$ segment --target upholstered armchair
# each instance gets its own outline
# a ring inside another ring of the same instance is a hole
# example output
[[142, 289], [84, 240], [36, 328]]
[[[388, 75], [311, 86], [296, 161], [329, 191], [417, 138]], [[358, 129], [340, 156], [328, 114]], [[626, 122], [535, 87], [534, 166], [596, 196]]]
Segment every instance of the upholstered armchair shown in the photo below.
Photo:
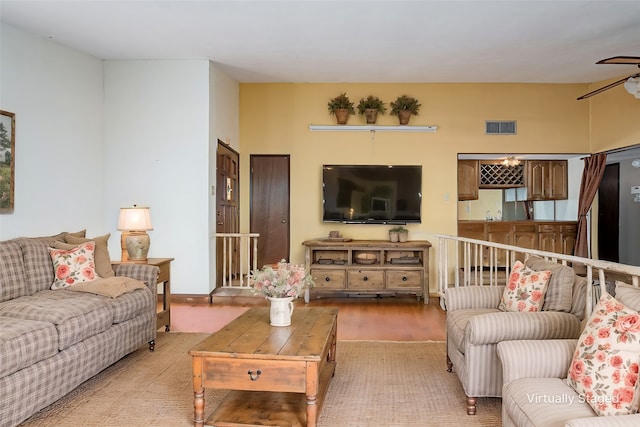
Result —
[[502, 363], [504, 386], [502, 400], [502, 417], [503, 427], [542, 427], [555, 426], [578, 427], [631, 427], [640, 425], [640, 414], [616, 416], [597, 416], [589, 405], [565, 381], [578, 339], [565, 340], [507, 341], [497, 344], [497, 351]]
[[477, 397], [501, 397], [503, 384], [502, 366], [496, 350], [499, 342], [511, 340], [543, 340], [577, 338], [581, 330], [581, 321], [584, 317], [586, 294], [586, 279], [577, 276], [571, 268], [539, 258], [530, 258], [524, 264], [535, 272], [546, 270], [551, 271], [542, 311], [534, 312], [523, 312], [503, 311], [499, 307], [506, 286], [472, 286], [447, 289], [445, 293], [446, 316], [447, 366], [449, 372], [455, 372], [460, 380], [466, 395], [467, 414], [472, 415], [476, 413]]

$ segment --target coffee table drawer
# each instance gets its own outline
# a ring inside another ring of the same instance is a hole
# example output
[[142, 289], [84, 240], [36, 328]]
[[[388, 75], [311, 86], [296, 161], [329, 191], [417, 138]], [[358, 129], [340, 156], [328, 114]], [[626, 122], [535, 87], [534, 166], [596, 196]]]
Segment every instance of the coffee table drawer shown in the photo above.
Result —
[[205, 388], [221, 388], [237, 390], [267, 391], [274, 390], [285, 392], [305, 392], [306, 376], [306, 362], [254, 359], [237, 359], [208, 357], [203, 359], [203, 383]]

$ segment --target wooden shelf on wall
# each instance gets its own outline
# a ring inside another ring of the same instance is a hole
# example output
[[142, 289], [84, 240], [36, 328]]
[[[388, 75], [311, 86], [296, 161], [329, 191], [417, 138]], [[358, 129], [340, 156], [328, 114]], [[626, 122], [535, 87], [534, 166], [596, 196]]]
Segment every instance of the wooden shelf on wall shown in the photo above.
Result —
[[404, 125], [392, 126], [370, 125], [309, 125], [309, 131], [355, 131], [366, 132], [364, 131], [374, 132], [378, 131], [385, 132], [434, 132], [437, 130], [437, 126], [433, 125], [425, 126], [416, 126]]

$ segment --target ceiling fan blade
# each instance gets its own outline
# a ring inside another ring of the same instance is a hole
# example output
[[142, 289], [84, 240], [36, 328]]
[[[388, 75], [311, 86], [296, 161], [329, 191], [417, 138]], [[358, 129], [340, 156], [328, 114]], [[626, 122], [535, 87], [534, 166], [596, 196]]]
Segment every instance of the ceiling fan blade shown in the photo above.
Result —
[[602, 87], [598, 89], [581, 96], [576, 99], [579, 100], [585, 99], [605, 91], [621, 84], [625, 83], [628, 79], [632, 77], [636, 77], [640, 76], [640, 73], [639, 73], [621, 79], [617, 81]]
[[596, 64], [614, 64], [635, 65], [640, 65], [640, 57], [630, 56], [617, 56], [598, 61]]

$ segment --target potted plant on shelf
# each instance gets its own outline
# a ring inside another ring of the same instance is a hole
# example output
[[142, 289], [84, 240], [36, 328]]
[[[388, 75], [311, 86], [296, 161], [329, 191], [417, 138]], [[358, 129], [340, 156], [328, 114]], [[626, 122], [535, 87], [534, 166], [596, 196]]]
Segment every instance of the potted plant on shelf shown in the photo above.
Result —
[[366, 98], [361, 98], [358, 105], [358, 111], [360, 115], [365, 115], [367, 124], [375, 124], [376, 122], [378, 113], [384, 114], [386, 111], [386, 107], [383, 101], [381, 101], [377, 96], [370, 95]]
[[400, 125], [404, 125], [408, 124], [411, 115], [417, 115], [419, 110], [421, 106], [417, 99], [406, 95], [403, 95], [398, 97], [395, 101], [390, 103], [391, 109], [390, 115], [398, 116]]
[[341, 94], [331, 99], [328, 103], [328, 109], [329, 113], [335, 115], [338, 124], [346, 124], [348, 120], [349, 116], [355, 114], [354, 104], [350, 100], [346, 94], [347, 93], [341, 93]]
[[408, 238], [408, 229], [407, 229], [402, 226], [398, 226], [393, 228], [389, 231], [389, 238], [391, 242], [406, 242]]

